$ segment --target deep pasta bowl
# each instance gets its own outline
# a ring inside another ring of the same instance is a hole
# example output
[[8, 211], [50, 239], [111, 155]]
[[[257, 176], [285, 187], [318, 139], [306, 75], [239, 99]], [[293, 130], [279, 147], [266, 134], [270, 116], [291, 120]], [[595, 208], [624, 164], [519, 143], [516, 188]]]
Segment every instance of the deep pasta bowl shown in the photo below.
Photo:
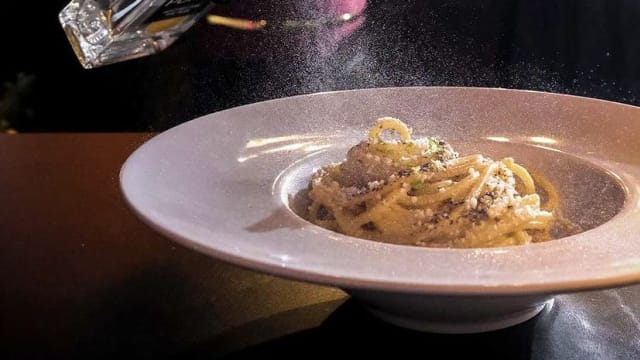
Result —
[[[558, 294], [584, 290], [622, 286], [640, 282], [640, 146], [640, 108], [616, 103], [566, 95], [514, 90], [474, 88], [411, 87], [360, 90], [314, 94], [257, 103], [210, 114], [161, 133], [137, 149], [123, 165], [120, 178], [122, 191], [129, 205], [144, 222], [175, 241], [216, 258], [259, 271], [294, 279], [339, 287], [363, 302], [373, 313], [394, 324], [420, 330], [453, 333], [488, 331], [513, 325], [535, 316]], [[542, 174], [559, 190], [562, 212], [584, 231], [548, 242], [497, 248], [459, 249], [429, 248], [381, 243], [343, 235], [316, 226], [299, 216], [299, 195], [304, 193], [313, 171], [326, 164], [340, 162], [349, 148], [363, 139], [373, 120], [382, 116], [398, 117], [412, 126], [416, 135], [436, 135], [446, 139], [462, 153], [480, 153], [497, 158], [510, 155], [535, 173]]]

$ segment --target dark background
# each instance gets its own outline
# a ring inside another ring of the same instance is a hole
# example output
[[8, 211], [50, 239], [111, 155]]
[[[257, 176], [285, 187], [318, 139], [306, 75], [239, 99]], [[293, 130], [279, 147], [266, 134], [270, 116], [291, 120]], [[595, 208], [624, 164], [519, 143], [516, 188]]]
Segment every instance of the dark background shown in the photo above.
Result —
[[13, 128], [21, 132], [66, 131], [161, 131], [201, 115], [239, 105], [286, 96], [322, 91], [371, 87], [430, 85], [520, 88], [572, 94], [640, 105], [640, 2], [635, 0], [571, 0], [521, 1], [517, 0], [345, 1], [263, 1], [237, 0], [213, 9], [211, 13], [254, 19], [267, 19], [270, 24], [281, 24], [287, 20], [317, 20], [325, 17], [332, 5], [344, 3], [367, 3], [363, 15], [343, 24], [291, 27], [273, 26], [262, 32], [249, 32], [211, 25], [202, 20], [167, 50], [157, 55], [85, 71], [76, 60], [57, 20], [57, 15], [67, 1], [14, 1], [1, 6], [3, 52], [0, 57], [0, 83], [5, 83], [0, 96], [0, 107]]

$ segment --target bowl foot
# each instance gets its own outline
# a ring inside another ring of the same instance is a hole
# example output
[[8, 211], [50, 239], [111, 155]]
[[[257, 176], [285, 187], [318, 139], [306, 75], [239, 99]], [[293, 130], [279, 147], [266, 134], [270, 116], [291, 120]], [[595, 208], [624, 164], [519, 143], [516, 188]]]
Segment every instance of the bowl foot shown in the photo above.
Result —
[[418, 319], [389, 313], [376, 308], [367, 307], [371, 313], [383, 320], [397, 326], [414, 330], [428, 332], [450, 334], [459, 334], [478, 333], [498, 330], [516, 325], [526, 321], [534, 317], [542, 311], [545, 307], [550, 308], [553, 306], [554, 299], [550, 299], [544, 303], [533, 307], [510, 313], [479, 319], [472, 321], [454, 321], [450, 322], [442, 321], [432, 321], [428, 319]]

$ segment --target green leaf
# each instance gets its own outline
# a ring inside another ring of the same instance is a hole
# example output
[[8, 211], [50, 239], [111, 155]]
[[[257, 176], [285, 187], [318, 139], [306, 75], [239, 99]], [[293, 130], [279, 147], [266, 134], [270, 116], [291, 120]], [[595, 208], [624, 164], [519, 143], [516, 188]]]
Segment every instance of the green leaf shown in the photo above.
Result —
[[444, 150], [443, 146], [440, 145], [440, 139], [437, 137], [429, 137], [427, 143], [426, 148], [423, 152], [423, 156], [427, 156], [440, 152]]

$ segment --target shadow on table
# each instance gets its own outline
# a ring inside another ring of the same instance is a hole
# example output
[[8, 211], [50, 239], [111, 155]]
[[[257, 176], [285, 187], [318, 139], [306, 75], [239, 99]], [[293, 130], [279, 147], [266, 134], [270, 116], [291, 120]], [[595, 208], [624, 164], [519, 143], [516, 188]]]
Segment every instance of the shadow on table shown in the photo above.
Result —
[[[265, 358], [290, 359], [333, 357], [356, 355], [360, 358], [377, 358], [381, 355], [397, 358], [456, 358], [460, 356], [472, 356], [476, 358], [488, 357], [494, 359], [530, 359], [532, 345], [536, 327], [542, 316], [548, 321], [553, 321], [553, 311], [511, 328], [481, 334], [451, 335], [424, 333], [401, 328], [388, 324], [371, 315], [358, 301], [350, 299], [337, 308], [320, 326], [297, 332], [226, 354], [225, 359], [242, 359]], [[219, 342], [204, 344], [181, 357], [193, 359], [216, 358], [221, 356]]]
[[288, 281], [236, 268], [177, 248], [174, 256], [138, 267], [127, 276], [82, 297], [82, 301], [54, 307], [64, 320], [74, 316], [67, 324], [50, 323], [39, 336], [45, 336], [52, 343], [44, 348], [20, 348], [18, 354], [43, 354], [21, 358], [61, 358], [98, 359], [143, 358], [212, 359], [217, 358], [240, 359], [266, 358], [291, 359], [344, 356], [354, 354], [359, 357], [430, 358], [551, 359], [636, 358], [640, 347], [638, 286], [557, 296], [553, 305], [531, 320], [509, 328], [480, 334], [450, 335], [423, 333], [392, 326], [371, 315], [363, 305], [338, 290]]

